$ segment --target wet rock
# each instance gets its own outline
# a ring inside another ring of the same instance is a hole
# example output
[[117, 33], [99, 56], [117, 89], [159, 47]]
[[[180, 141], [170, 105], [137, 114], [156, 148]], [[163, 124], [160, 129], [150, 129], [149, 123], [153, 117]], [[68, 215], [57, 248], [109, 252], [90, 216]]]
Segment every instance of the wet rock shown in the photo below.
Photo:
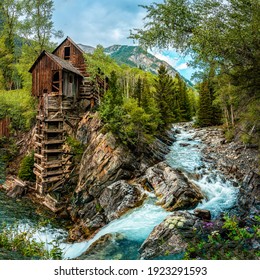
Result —
[[250, 172], [245, 178], [241, 187], [239, 191], [237, 206], [238, 209], [242, 216], [252, 216], [256, 214], [258, 215], [260, 211], [260, 175], [257, 174], [253, 172]]
[[109, 221], [113, 220], [120, 217], [124, 213], [133, 208], [140, 206], [143, 202], [146, 197], [145, 193], [143, 191], [140, 187], [131, 185], [123, 181], [117, 181], [111, 185], [105, 188], [105, 189], [98, 199], [100, 206], [104, 209], [104, 213]]
[[118, 218], [131, 209], [140, 206], [143, 202], [146, 197], [146, 195], [142, 188], [137, 185], [130, 185], [125, 181], [121, 180], [114, 183], [109, 186], [105, 187], [103, 191], [99, 197], [95, 198], [91, 196], [86, 195], [86, 193], [82, 191], [77, 194], [74, 202], [74, 206], [70, 210], [72, 220], [80, 224], [85, 236], [89, 238], [91, 236], [99, 229], [108, 223], [108, 222]]
[[180, 143], [181, 148], [182, 147], [185, 147], [191, 145], [188, 143]]
[[199, 218], [205, 220], [211, 220], [211, 214], [209, 210], [202, 209], [198, 209], [198, 208], [194, 210], [194, 215]]
[[[122, 234], [118, 233], [106, 234], [102, 236], [92, 244], [90, 246], [86, 251], [86, 252], [81, 255], [76, 259], [85, 260], [108, 260], [106, 259], [113, 260], [126, 260], [137, 259], [137, 253], [140, 246], [140, 242], [131, 241], [127, 240]], [[129, 249], [124, 250], [125, 246]]]
[[198, 187], [193, 183], [188, 180], [181, 171], [175, 170], [168, 166], [165, 162], [162, 162], [148, 169], [147, 170], [145, 176], [146, 179], [153, 188], [155, 192], [155, 195], [159, 198], [158, 204], [170, 211], [182, 209], [187, 209], [195, 207], [203, 198], [203, 195]]
[[160, 256], [171, 255], [179, 254], [184, 252], [190, 239], [194, 237], [194, 233], [201, 222], [197, 217], [190, 213], [178, 211], [173, 214], [167, 217], [163, 222], [156, 226], [148, 237], [144, 242], [141, 247], [139, 251], [142, 259], [151, 259], [156, 258]]

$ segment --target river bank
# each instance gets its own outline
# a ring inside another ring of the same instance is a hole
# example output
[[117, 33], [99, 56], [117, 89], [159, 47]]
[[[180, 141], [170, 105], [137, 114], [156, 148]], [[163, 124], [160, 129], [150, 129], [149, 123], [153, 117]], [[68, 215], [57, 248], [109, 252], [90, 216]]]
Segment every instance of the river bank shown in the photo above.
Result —
[[[79, 190], [80, 200], [76, 197], [73, 202], [79, 208], [68, 209], [69, 213], [74, 213], [75, 224], [73, 228], [74, 239], [82, 242], [67, 243], [63, 241], [64, 258], [76, 258], [83, 254], [80, 258], [99, 259], [113, 258], [118, 259], [154, 258], [166, 258], [171, 253], [169, 258], [179, 258], [184, 255], [178, 255], [182, 250], [171, 251], [165, 242], [162, 250], [156, 251], [154, 255], [148, 256], [141, 248], [150, 251], [150, 247], [143, 244], [155, 227], [160, 226], [173, 210], [179, 222], [175, 222], [179, 229], [184, 227], [184, 231], [187, 236], [191, 236], [190, 231], [186, 232], [187, 226], [190, 230], [196, 222], [199, 226], [212, 216], [215, 220], [223, 212], [229, 212], [235, 204], [240, 187], [240, 182], [237, 178], [235, 182], [228, 180], [237, 176], [231, 176], [228, 167], [223, 174], [217, 160], [225, 158], [218, 153], [222, 145], [233, 154], [232, 143], [226, 143], [220, 128], [198, 129], [191, 128], [191, 124], [183, 124], [173, 127], [172, 134], [176, 140], [170, 147], [166, 156], [166, 163], [161, 163], [150, 168], [142, 166], [142, 171], [135, 173], [140, 175], [133, 180], [129, 174], [131, 164], [131, 156], [125, 157], [123, 166], [120, 159], [121, 155], [118, 151], [120, 150], [111, 137], [109, 138], [109, 145], [105, 145], [103, 140], [101, 146], [97, 140], [102, 139], [97, 132], [98, 126], [94, 119], [94, 137], [91, 142], [91, 134], [88, 126], [81, 126], [81, 139], [90, 140], [92, 153], [86, 153], [83, 166], [88, 166], [80, 178], [84, 183]], [[89, 240], [85, 242], [79, 227], [85, 219], [89, 226], [95, 222], [101, 224], [89, 236]], [[87, 178], [95, 178], [96, 182], [108, 177], [110, 183], [102, 189], [98, 185], [92, 184], [92, 199], [84, 181]], [[169, 240], [177, 234], [174, 230], [175, 221], [169, 220], [161, 229], [169, 225], [172, 230], [168, 231]], [[195, 206], [212, 211], [210, 216], [205, 212], [194, 215], [192, 210]], [[199, 193], [196, 186], [193, 192], [189, 190], [193, 184], [197, 185], [203, 192], [204, 200]], [[118, 170], [123, 170], [120, 174], [127, 175], [129, 179], [117, 177]], [[179, 214], [179, 210], [190, 209], [188, 214]], [[104, 168], [95, 169], [95, 165], [100, 166], [101, 157]], [[242, 156], [235, 158], [233, 164], [240, 166], [235, 160], [241, 160]], [[157, 238], [151, 238], [156, 241], [161, 240], [162, 235], [158, 234]], [[86, 137], [82, 134], [84, 129], [88, 132]], [[106, 176], [111, 173], [115, 178], [111, 180], [111, 176]], [[151, 245], [160, 248], [156, 242]], [[91, 162], [91, 169], [87, 163]], [[187, 182], [189, 187], [184, 187]], [[182, 242], [187, 245], [187, 240]], [[246, 171], [240, 170], [240, 174]], [[105, 221], [106, 217], [111, 220]], [[93, 213], [92, 216], [86, 213]], [[251, 161], [255, 163], [255, 158]], [[129, 170], [126, 174], [124, 170]], [[175, 187], [173, 182], [177, 182]], [[100, 189], [100, 193], [95, 192]], [[111, 198], [113, 203], [109, 203]], [[169, 241], [170, 246], [173, 241]]]

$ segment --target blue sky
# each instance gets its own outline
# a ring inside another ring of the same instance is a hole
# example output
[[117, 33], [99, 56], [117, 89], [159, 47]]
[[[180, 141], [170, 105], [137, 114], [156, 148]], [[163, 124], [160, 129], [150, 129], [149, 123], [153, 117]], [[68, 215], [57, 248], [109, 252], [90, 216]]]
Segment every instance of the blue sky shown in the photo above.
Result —
[[[134, 45], [133, 41], [127, 38], [130, 33], [130, 29], [138, 28], [142, 28], [143, 24], [143, 19], [145, 15], [145, 9], [137, 5], [148, 5], [154, 2], [160, 3], [164, 0], [54, 0], [54, 9], [53, 18], [55, 29], [61, 29], [64, 33], [65, 36], [70, 36], [75, 42], [93, 46], [100, 44], [106, 47], [116, 44]], [[166, 50], [159, 52], [152, 53], [158, 57], [168, 62], [184, 76], [189, 79], [193, 71], [187, 64], [187, 58], [182, 57], [172, 50]]]

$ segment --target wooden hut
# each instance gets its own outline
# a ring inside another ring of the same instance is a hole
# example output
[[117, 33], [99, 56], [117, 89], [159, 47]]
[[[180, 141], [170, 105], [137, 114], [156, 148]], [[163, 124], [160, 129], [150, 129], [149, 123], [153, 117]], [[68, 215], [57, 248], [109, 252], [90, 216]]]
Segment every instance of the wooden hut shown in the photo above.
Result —
[[68, 177], [70, 170], [70, 160], [71, 156], [65, 153], [64, 149], [65, 135], [65, 117], [72, 113], [84, 103], [84, 107], [93, 106], [98, 97], [94, 94], [93, 86], [88, 76], [84, 59], [84, 52], [68, 37], [51, 53], [43, 51], [29, 70], [32, 74], [32, 94], [39, 99], [38, 108], [36, 132], [35, 155], [35, 165], [34, 172], [36, 175], [36, 189], [42, 196], [61, 187]]

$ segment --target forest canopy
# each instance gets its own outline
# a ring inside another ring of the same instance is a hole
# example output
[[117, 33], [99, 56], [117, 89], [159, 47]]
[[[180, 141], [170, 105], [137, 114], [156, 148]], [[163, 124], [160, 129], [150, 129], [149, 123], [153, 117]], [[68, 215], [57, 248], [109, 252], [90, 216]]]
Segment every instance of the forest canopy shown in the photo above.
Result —
[[[163, 4], [154, 3], [148, 6], [141, 6], [147, 11], [144, 20], [144, 28], [132, 30], [130, 37], [137, 41], [144, 47], [174, 48], [182, 52], [192, 54], [192, 64], [200, 67], [202, 71], [199, 76], [201, 83], [210, 83], [212, 87], [207, 90], [211, 90], [210, 105], [217, 105], [223, 110], [226, 124], [229, 128], [239, 122], [239, 129], [249, 137], [253, 137], [255, 141], [259, 141], [260, 124], [259, 120], [260, 110], [260, 31], [260, 2], [256, 0], [174, 0], [165, 0]], [[205, 94], [205, 86], [202, 90]]]

